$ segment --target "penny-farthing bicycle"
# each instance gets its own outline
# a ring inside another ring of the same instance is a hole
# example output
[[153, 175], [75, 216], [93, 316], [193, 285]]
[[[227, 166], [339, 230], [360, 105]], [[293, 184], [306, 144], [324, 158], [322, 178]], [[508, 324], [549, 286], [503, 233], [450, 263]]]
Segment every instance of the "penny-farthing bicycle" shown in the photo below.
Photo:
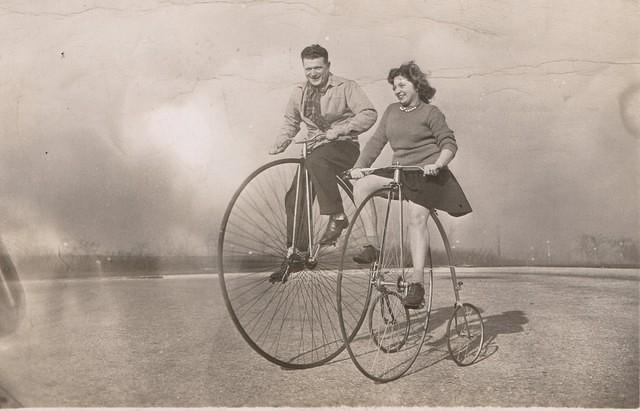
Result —
[[[340, 326], [350, 357], [358, 369], [366, 376], [378, 382], [386, 382], [399, 378], [412, 366], [419, 354], [427, 333], [433, 297], [433, 275], [435, 266], [443, 266], [450, 274], [455, 298], [454, 309], [447, 326], [447, 345], [453, 360], [460, 365], [469, 365], [477, 360], [483, 344], [484, 332], [480, 311], [473, 305], [461, 302], [460, 293], [462, 283], [457, 280], [450, 247], [444, 228], [435, 209], [429, 210], [428, 229], [429, 244], [426, 255], [424, 280], [425, 300], [421, 308], [408, 310], [403, 303], [408, 284], [407, 274], [411, 269], [411, 258], [408, 243], [407, 227], [408, 221], [404, 214], [403, 173], [416, 172], [425, 173], [421, 167], [396, 165], [391, 167], [368, 169], [363, 171], [393, 178], [389, 185], [371, 194], [360, 204], [352, 218], [344, 240], [338, 278], [337, 298]], [[379, 254], [377, 260], [370, 264], [358, 264], [353, 261], [354, 249], [359, 250], [370, 242], [373, 237], [377, 238]]]
[[[306, 368], [320, 365], [332, 359], [344, 349], [337, 313], [336, 300], [336, 280], [341, 254], [340, 239], [336, 245], [320, 246], [317, 241], [320, 237], [321, 226], [318, 208], [308, 170], [305, 165], [308, 141], [302, 141], [302, 157], [276, 160], [262, 166], [249, 175], [236, 191], [228, 205], [221, 224], [218, 242], [219, 281], [228, 312], [241, 335], [254, 350], [270, 361], [286, 368]], [[285, 211], [285, 195], [292, 184], [295, 180], [295, 203], [291, 244], [287, 246], [287, 217]], [[355, 210], [350, 182], [337, 177], [337, 181], [344, 205], [348, 219]], [[272, 274], [284, 268], [284, 275], [274, 281]]]

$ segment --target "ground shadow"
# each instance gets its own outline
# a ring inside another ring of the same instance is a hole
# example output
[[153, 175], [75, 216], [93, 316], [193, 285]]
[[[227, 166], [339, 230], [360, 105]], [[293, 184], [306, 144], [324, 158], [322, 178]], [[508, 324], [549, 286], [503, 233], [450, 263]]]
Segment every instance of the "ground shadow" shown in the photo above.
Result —
[[[412, 368], [406, 375], [417, 373], [438, 363], [445, 360], [451, 361], [451, 364], [456, 366], [448, 351], [447, 344], [446, 328], [449, 317], [451, 315], [453, 307], [449, 308], [443, 308], [432, 311], [429, 327], [431, 331], [428, 335], [420, 355]], [[483, 361], [495, 354], [499, 348], [497, 341], [499, 335], [519, 333], [524, 331], [524, 325], [528, 323], [528, 319], [523, 311], [519, 310], [511, 310], [499, 314], [483, 317], [484, 333], [484, 341], [479, 357], [475, 363]]]
[[494, 354], [498, 349], [498, 345], [496, 341], [498, 335], [511, 334], [519, 333], [524, 331], [524, 327], [529, 321], [524, 311], [518, 310], [510, 310], [499, 314], [483, 317], [485, 340], [483, 345], [483, 349], [476, 363], [482, 361]]
[[[453, 366], [458, 367], [450, 356], [447, 345], [446, 330], [454, 305], [432, 309], [430, 314], [427, 334], [420, 353], [414, 364], [405, 375], [411, 375], [429, 368], [442, 361], [450, 361]], [[498, 335], [519, 333], [524, 331], [524, 327], [529, 321], [523, 310], [512, 310], [493, 315], [483, 316], [484, 336], [483, 345], [479, 357], [474, 364], [485, 360], [494, 355], [499, 350]], [[351, 361], [343, 343], [331, 340], [313, 350], [320, 350], [332, 345], [337, 351], [336, 356], [322, 365], [336, 366], [347, 361]], [[411, 327], [417, 327], [411, 334], [420, 334], [424, 325], [424, 317], [410, 319]], [[295, 370], [296, 368], [280, 367], [284, 370]], [[354, 339], [371, 338], [368, 336], [359, 336]], [[299, 355], [306, 355], [311, 352], [305, 352]]]

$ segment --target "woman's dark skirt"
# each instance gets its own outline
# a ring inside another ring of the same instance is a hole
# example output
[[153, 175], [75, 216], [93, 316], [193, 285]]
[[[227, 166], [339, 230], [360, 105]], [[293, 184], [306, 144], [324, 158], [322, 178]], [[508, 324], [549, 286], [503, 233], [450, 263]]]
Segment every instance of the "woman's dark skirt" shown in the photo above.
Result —
[[[440, 169], [438, 176], [425, 176], [420, 172], [405, 172], [403, 186], [404, 195], [408, 200], [428, 208], [433, 208], [444, 211], [452, 216], [457, 217], [465, 215], [472, 211], [471, 207], [461, 187], [449, 169], [447, 167]], [[384, 177], [391, 177], [391, 175], [384, 175]]]

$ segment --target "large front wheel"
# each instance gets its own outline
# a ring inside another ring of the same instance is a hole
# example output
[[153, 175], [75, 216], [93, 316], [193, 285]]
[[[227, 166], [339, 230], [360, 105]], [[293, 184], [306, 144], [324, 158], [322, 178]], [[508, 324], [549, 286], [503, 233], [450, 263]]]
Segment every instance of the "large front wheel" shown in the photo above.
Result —
[[[302, 159], [282, 159], [264, 165], [251, 174], [241, 185], [228, 205], [221, 225], [218, 243], [219, 280], [226, 306], [237, 329], [250, 346], [269, 361], [288, 368], [306, 368], [323, 364], [336, 356], [344, 347], [339, 329], [335, 298], [337, 273], [340, 255], [339, 248], [332, 246], [321, 248], [310, 260], [308, 252], [300, 265], [288, 270], [286, 281], [270, 281], [273, 273], [278, 272], [287, 256], [287, 217], [285, 211], [285, 195], [298, 174], [304, 179], [305, 171]], [[344, 181], [337, 179], [347, 217], [353, 214], [354, 209], [350, 187]], [[311, 208], [313, 239], [320, 238], [321, 228], [317, 200]], [[296, 243], [308, 237], [306, 213], [300, 212], [295, 226], [304, 228], [298, 231]], [[306, 210], [304, 185], [300, 183], [299, 210]]]
[[[408, 371], [418, 356], [426, 336], [432, 302], [433, 262], [429, 252], [422, 283], [425, 291], [424, 303], [420, 308], [407, 310], [403, 304], [406, 284], [417, 280], [412, 278], [411, 257], [408, 239], [408, 227], [411, 221], [404, 213], [398, 187], [382, 189], [368, 196], [357, 209], [346, 235], [338, 278], [338, 310], [341, 328], [350, 357], [357, 368], [366, 376], [378, 382], [387, 382], [398, 378]], [[378, 259], [367, 263], [356, 257], [368, 246], [373, 246], [379, 250]]]

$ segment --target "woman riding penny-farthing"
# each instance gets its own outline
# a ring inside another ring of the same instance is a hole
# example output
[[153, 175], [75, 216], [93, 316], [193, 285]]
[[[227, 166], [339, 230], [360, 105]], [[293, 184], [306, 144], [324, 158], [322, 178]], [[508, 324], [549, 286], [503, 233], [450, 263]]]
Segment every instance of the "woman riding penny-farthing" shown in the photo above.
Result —
[[[447, 346], [454, 361], [460, 365], [469, 365], [477, 360], [483, 344], [483, 326], [480, 311], [472, 305], [461, 301], [460, 290], [462, 283], [457, 281], [454, 262], [444, 227], [437, 210], [442, 210], [455, 217], [470, 213], [471, 208], [457, 181], [447, 166], [457, 152], [457, 143], [440, 110], [429, 102], [435, 92], [418, 66], [410, 62], [391, 70], [388, 79], [399, 101], [388, 106], [374, 134], [365, 146], [350, 175], [359, 181], [353, 185], [357, 207], [345, 236], [338, 280], [338, 307], [341, 330], [351, 358], [358, 369], [369, 378], [381, 382], [392, 381], [408, 371], [417, 358], [427, 335], [432, 304], [434, 268], [438, 266], [451, 277], [455, 297], [454, 308], [447, 326]], [[376, 168], [370, 166], [388, 142], [393, 151], [393, 166]], [[356, 254], [353, 248], [361, 248]]]

